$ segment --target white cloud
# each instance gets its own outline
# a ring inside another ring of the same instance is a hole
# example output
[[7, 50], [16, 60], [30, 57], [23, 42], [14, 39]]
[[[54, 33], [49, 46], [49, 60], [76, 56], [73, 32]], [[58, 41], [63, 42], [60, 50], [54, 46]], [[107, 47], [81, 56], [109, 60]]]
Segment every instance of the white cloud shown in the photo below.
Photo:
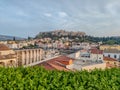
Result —
[[60, 12], [58, 13], [60, 17], [64, 17], [68, 16], [67, 13], [63, 12]]
[[44, 15], [47, 17], [52, 17], [52, 14], [50, 13], [45, 13]]

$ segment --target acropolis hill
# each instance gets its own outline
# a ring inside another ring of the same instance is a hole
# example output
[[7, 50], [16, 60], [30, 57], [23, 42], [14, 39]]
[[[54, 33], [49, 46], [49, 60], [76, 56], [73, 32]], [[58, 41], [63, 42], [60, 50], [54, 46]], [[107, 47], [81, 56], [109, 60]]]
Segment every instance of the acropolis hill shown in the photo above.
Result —
[[38, 38], [42, 35], [43, 36], [85, 36], [87, 34], [84, 32], [77, 31], [73, 31], [59, 30], [55, 30], [53, 31], [45, 32], [41, 32], [35, 37]]

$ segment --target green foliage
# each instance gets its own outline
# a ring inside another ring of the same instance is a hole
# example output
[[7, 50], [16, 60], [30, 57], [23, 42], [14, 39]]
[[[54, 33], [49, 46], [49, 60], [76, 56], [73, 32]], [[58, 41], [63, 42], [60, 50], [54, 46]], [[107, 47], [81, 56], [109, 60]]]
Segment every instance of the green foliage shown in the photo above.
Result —
[[28, 40], [32, 40], [33, 38], [28, 36]]
[[15, 39], [17, 38], [13, 37], [13, 41], [17, 40]]
[[105, 43], [111, 45], [117, 44], [116, 43], [116, 41], [114, 40], [109, 40]]
[[27, 46], [23, 46], [22, 48], [25, 49], [37, 48], [39, 47], [35, 44], [33, 45], [31, 44]]
[[48, 71], [41, 67], [32, 67], [24, 68], [21, 67], [17, 68], [0, 68], [0, 90], [120, 90], [120, 69], [116, 68], [111, 69], [107, 69], [103, 71], [101, 70], [95, 70], [90, 72], [84, 71], [78, 72], [74, 72], [56, 71]]
[[[63, 37], [65, 38], [68, 37], [69, 39], [73, 39], [73, 41], [78, 42], [95, 42], [95, 43], [99, 42], [103, 42], [103, 44], [110, 44], [111, 45], [116, 44], [120, 44], [120, 37], [115, 36], [117, 37], [97, 37], [85, 35], [86, 36], [74, 36], [70, 35], [64, 36], [60, 35], [62, 36], [56, 35], [52, 35], [52, 33], [48, 32], [46, 33], [39, 33], [38, 36], [37, 34], [35, 38], [37, 39], [40, 38], [48, 38], [48, 37], [52, 39], [53, 40], [58, 40]], [[79, 38], [77, 40], [74, 38]]]

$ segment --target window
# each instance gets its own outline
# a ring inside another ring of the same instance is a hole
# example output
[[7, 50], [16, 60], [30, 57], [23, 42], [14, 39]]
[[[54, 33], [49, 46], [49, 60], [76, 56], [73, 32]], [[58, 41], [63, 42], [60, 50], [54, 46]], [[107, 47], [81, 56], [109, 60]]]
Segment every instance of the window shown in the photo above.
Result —
[[120, 59], [120, 54], [119, 56], [119, 61]]
[[114, 54], [114, 58], [117, 58], [116, 54], [115, 56]]

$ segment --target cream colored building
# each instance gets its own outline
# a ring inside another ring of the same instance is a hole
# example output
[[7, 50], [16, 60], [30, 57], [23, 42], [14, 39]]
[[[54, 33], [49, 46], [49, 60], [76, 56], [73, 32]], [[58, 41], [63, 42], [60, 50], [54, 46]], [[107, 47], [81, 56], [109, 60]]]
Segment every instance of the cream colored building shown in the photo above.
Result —
[[100, 64], [96, 64], [90, 65], [82, 66], [82, 70], [86, 70], [90, 71], [96, 69], [105, 69], [106, 67], [106, 63], [98, 63]]
[[101, 45], [100, 48], [100, 50], [111, 49], [115, 49], [120, 50], [120, 45]]
[[95, 62], [97, 61], [88, 60], [84, 60], [78, 59], [80, 60], [75, 60], [74, 59], [73, 64], [71, 68], [71, 69], [78, 70], [86, 70], [90, 71], [96, 69], [105, 69], [106, 67], [106, 63], [103, 61], [99, 61]]
[[23, 49], [15, 50], [15, 51], [17, 55], [17, 59], [19, 67], [20, 66], [28, 65], [33, 63], [38, 62], [44, 59], [44, 55], [45, 55], [43, 50], [39, 48], [37, 49]]
[[48, 59], [55, 56], [57, 53], [56, 51], [52, 50], [48, 51], [44, 51], [44, 50], [40, 48], [32, 49], [19, 49], [13, 50], [9, 48], [5, 45], [4, 44], [0, 44], [0, 66], [5, 67], [11, 67], [15, 66], [13, 67], [22, 66], [28, 66], [33, 64], [36, 65], [36, 64], [41, 62], [42, 61], [46, 59]]
[[106, 64], [103, 60], [103, 51], [99, 50], [95, 48], [94, 49], [86, 50], [82, 50], [72, 54], [71, 54], [67, 56], [75, 59], [73, 64], [71, 68], [77, 70], [88, 70], [88, 71], [96, 69], [105, 69], [106, 68]]
[[16, 67], [17, 65], [16, 55], [14, 51], [9, 48], [5, 45], [4, 44], [0, 44], [0, 66], [3, 67]]
[[90, 59], [93, 60], [103, 60], [103, 54], [97, 54], [91, 53], [90, 55]]

